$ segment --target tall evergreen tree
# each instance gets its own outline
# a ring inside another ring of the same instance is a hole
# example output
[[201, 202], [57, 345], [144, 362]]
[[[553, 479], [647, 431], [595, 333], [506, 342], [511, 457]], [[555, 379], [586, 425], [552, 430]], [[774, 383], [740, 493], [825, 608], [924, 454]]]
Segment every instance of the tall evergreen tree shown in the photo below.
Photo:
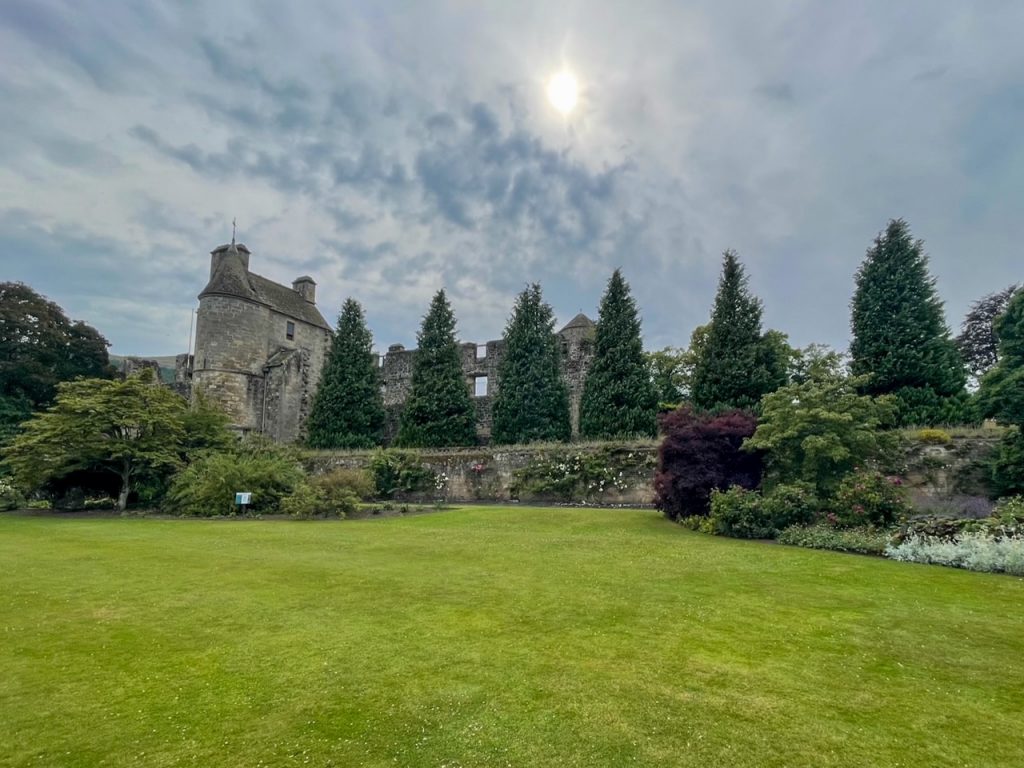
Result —
[[495, 443], [504, 444], [540, 441], [568, 440], [571, 435], [568, 389], [561, 376], [559, 364], [560, 352], [558, 341], [554, 333], [554, 317], [552, 307], [543, 301], [540, 284], [532, 284], [519, 295], [504, 334], [505, 348], [498, 369], [500, 384], [493, 407], [492, 439]]
[[338, 318], [336, 331], [321, 375], [320, 382], [307, 423], [309, 446], [316, 448], [356, 448], [372, 446], [379, 441], [384, 420], [384, 412], [377, 361], [372, 349], [372, 336], [366, 325], [363, 310], [358, 302], [350, 298], [344, 304]]
[[657, 395], [650, 378], [640, 336], [640, 323], [635, 302], [620, 270], [616, 269], [610, 279], [600, 306], [595, 338], [594, 357], [585, 379], [580, 408], [580, 431], [583, 436], [601, 439], [656, 434]]
[[963, 322], [960, 335], [955, 339], [966, 366], [974, 379], [979, 379], [998, 362], [999, 339], [995, 330], [995, 321], [1006, 312], [1011, 300], [1021, 290], [1022, 286], [1015, 284], [1000, 291], [988, 294], [973, 303]]
[[752, 408], [758, 404], [762, 396], [774, 391], [786, 383], [787, 355], [784, 335], [775, 332], [761, 333], [762, 302], [750, 293], [744, 268], [733, 250], [724, 252], [722, 271], [709, 326], [693, 370], [691, 398], [695, 406], [701, 409]]
[[418, 350], [414, 361], [411, 389], [404, 408], [396, 442], [401, 445], [416, 447], [443, 447], [475, 444], [476, 439], [474, 407], [462, 371], [459, 349], [455, 335], [455, 319], [445, 293], [442, 289], [435, 295], [418, 336]]
[[851, 372], [855, 375], [869, 375], [864, 391], [869, 395], [894, 394], [905, 404], [898, 419], [902, 422], [928, 420], [928, 413], [941, 411], [945, 399], [963, 392], [966, 377], [961, 357], [945, 323], [942, 304], [928, 270], [928, 260], [921, 240], [914, 240], [904, 219], [893, 219], [877, 237], [856, 274], [856, 290], [851, 304], [852, 312]]
[[982, 379], [978, 394], [978, 404], [983, 416], [995, 418], [1005, 423], [1014, 424], [1024, 430], [1024, 291], [1018, 291], [1010, 302], [1006, 310], [993, 324], [999, 340], [998, 362]]

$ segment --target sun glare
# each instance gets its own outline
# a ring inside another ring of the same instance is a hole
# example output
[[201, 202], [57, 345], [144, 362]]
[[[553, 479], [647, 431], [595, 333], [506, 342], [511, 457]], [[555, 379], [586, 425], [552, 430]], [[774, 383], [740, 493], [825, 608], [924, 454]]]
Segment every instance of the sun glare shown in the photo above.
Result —
[[567, 115], [576, 107], [578, 100], [578, 85], [575, 76], [564, 69], [550, 78], [547, 85], [547, 95], [550, 102], [561, 114]]

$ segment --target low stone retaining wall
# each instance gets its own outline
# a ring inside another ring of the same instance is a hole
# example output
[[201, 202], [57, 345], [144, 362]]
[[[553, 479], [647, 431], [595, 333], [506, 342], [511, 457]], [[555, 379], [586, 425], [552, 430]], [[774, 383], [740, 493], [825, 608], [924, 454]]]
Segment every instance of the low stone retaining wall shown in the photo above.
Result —
[[[653, 501], [653, 481], [657, 460], [657, 444], [653, 441], [644, 443], [495, 447], [416, 451], [419, 460], [439, 481], [433, 490], [403, 495], [406, 500], [423, 501], [442, 498], [454, 502], [487, 501], [532, 501], [588, 503], [599, 505], [651, 505]], [[308, 455], [307, 466], [312, 473], [324, 473], [336, 467], [368, 469], [374, 452], [319, 452]]]

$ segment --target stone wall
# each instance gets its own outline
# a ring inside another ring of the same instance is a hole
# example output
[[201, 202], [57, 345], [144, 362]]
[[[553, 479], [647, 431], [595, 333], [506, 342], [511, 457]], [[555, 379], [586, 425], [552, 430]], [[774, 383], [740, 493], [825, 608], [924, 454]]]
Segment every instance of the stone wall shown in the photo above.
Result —
[[[501, 385], [498, 371], [505, 347], [504, 340], [493, 340], [480, 345], [469, 343], [460, 343], [460, 360], [467, 387], [473, 398], [477, 427], [477, 435], [481, 443], [489, 443], [492, 426], [492, 405]], [[562, 356], [562, 376], [569, 389], [571, 422], [574, 437], [579, 433], [579, 407], [586, 373], [593, 358], [593, 325], [586, 327], [569, 327], [559, 332]], [[417, 352], [393, 344], [379, 362], [385, 407], [388, 415], [384, 432], [386, 442], [390, 442], [396, 434], [402, 407], [410, 392], [413, 368]], [[478, 393], [477, 379], [487, 379], [480, 384]]]
[[[443, 492], [429, 491], [415, 495], [409, 500], [428, 501], [441, 497], [453, 502], [494, 501], [514, 501], [571, 502], [601, 505], [650, 505], [654, 497], [653, 481], [657, 460], [657, 441], [628, 444], [589, 444], [468, 448], [417, 452], [420, 462], [433, 473], [447, 478]], [[913, 502], [921, 511], [944, 508], [945, 503], [972, 497], [986, 497], [991, 491], [985, 464], [998, 442], [997, 437], [956, 438], [949, 445], [928, 445], [914, 442], [906, 447], [903, 465], [896, 469], [909, 488]], [[589, 456], [614, 469], [615, 480], [600, 487], [582, 488], [569, 500], [558, 494], [532, 493], [522, 485], [522, 477], [529, 469], [567, 463]], [[307, 462], [312, 473], [324, 473], [335, 467], [368, 468], [374, 452], [318, 452], [309, 454]]]
[[[453, 502], [494, 501], [574, 502], [601, 505], [647, 506], [653, 503], [653, 479], [658, 449], [654, 442], [614, 445], [593, 444], [534, 447], [485, 447], [417, 452], [419, 459], [434, 475], [445, 478], [443, 490], [431, 489], [411, 496], [412, 501], [429, 501], [440, 498]], [[521, 475], [532, 467], [562, 465], [585, 456], [595, 457], [600, 464], [615, 467], [616, 482], [584, 489], [573, 498], [565, 498], [562, 494], [535, 492], [523, 487]], [[319, 474], [337, 467], [364, 469], [370, 465], [373, 452], [319, 452], [310, 454], [307, 463], [311, 472]]]

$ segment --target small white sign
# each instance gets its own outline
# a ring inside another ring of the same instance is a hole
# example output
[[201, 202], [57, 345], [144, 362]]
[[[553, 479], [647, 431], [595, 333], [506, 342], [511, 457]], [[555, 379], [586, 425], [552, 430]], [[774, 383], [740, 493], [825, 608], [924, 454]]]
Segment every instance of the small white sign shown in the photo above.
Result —
[[235, 497], [235, 501], [236, 505], [247, 505], [251, 503], [251, 492], [236, 492]]

